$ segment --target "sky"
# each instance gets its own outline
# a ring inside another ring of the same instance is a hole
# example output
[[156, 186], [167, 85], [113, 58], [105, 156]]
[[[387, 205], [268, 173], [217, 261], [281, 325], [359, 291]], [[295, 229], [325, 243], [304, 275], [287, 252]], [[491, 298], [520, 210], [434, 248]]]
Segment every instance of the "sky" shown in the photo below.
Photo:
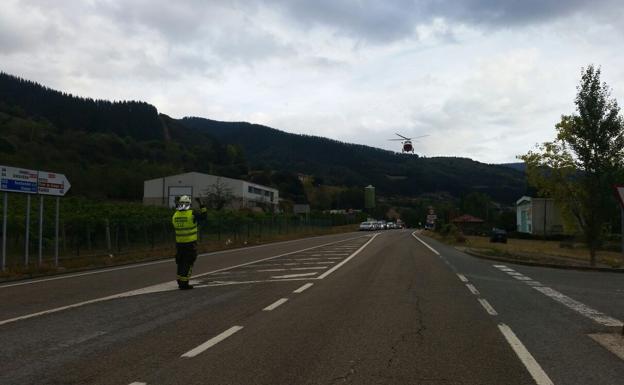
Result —
[[382, 1], [346, 0], [184, 0], [174, 1], [158, 0], [4, 0], [0, 12], [0, 70], [76, 95], [111, 100], [143, 100], [156, 106], [159, 111], [173, 117], [196, 116], [225, 121], [245, 121], [267, 125], [287, 132], [308, 134], [399, 151], [400, 142], [387, 141], [397, 133], [410, 137], [428, 135], [415, 143], [416, 153], [426, 156], [462, 156], [488, 163], [514, 162], [538, 143], [552, 140], [561, 115], [575, 112], [574, 99], [582, 68], [594, 64], [602, 67], [602, 76], [621, 106], [624, 102], [624, 22], [624, 3], [619, 0], [390, 0]]

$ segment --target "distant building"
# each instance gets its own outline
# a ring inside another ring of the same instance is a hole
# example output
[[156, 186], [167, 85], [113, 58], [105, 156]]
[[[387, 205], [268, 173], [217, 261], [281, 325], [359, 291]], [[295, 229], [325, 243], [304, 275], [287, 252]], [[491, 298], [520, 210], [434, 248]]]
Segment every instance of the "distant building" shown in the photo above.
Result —
[[180, 174], [144, 181], [144, 191], [143, 204], [148, 205], [174, 207], [176, 197], [187, 195], [191, 196], [195, 205], [195, 198], [205, 197], [207, 191], [217, 186], [225, 190], [233, 196], [232, 202], [228, 206], [232, 209], [261, 207], [265, 205], [269, 205], [275, 208], [279, 200], [279, 191], [273, 188], [241, 180], [194, 172]]
[[544, 235], [559, 234], [563, 233], [563, 222], [560, 211], [553, 199], [547, 198], [536, 198], [527, 196], [523, 196], [516, 202], [517, 224], [517, 231], [520, 232], [538, 235]]

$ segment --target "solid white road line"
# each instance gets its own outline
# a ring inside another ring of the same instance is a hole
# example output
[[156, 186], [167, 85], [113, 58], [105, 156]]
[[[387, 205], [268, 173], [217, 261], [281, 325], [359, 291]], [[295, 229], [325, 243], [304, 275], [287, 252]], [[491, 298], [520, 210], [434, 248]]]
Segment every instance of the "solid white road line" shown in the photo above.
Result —
[[586, 317], [591, 319], [600, 324], [607, 326], [618, 327], [622, 327], [623, 323], [620, 321], [604, 314], [599, 311], [589, 307], [549, 287], [543, 287], [533, 286], [534, 289], [557, 301]]
[[495, 316], [499, 314], [495, 311], [495, 310], [489, 303], [487, 300], [480, 298], [478, 300], [484, 308], [490, 315]]
[[270, 272], [285, 271], [289, 269], [284, 268], [280, 268], [278, 269], [266, 269], [256, 270], [256, 272]]
[[262, 309], [264, 311], [271, 311], [288, 301], [288, 298], [281, 298], [270, 305]]
[[330, 269], [318, 277], [317, 279], [323, 279], [328, 276], [355, 257], [379, 235], [379, 233], [377, 233], [372, 236], [370, 240], [368, 241], [352, 254]]
[[467, 278], [463, 275], [458, 273], [457, 275], [461, 281], [465, 283], [469, 282]]
[[293, 291], [293, 293], [301, 293], [306, 290], [312, 286], [313, 286], [313, 283], [307, 283], [305, 284], [299, 288]]
[[480, 294], [478, 290], [471, 284], [466, 284], [466, 287], [470, 290], [472, 294], [477, 295], [479, 295]]
[[317, 272], [311, 272], [313, 273], [308, 273], [292, 274], [276, 276], [272, 276], [271, 278], [276, 279], [285, 278], [289, 278], [306, 277], [318, 274]]
[[537, 385], [554, 385], [548, 376], [543, 370], [539, 364], [514, 333], [506, 324], [500, 323], [498, 326], [501, 332], [518, 357], [524, 365], [533, 378]]
[[417, 233], [415, 232], [411, 234], [413, 235], [412, 236], [424, 245], [438, 256], [440, 256], [440, 253], [425, 242], [417, 236], [415, 234]]
[[130, 384], [128, 385], [147, 385], [147, 383], [143, 382], [134, 382]]
[[191, 358], [196, 356], [201, 353], [220, 342], [234, 334], [244, 328], [241, 326], [234, 326], [229, 329], [214, 337], [204, 343], [189, 351], [183, 354], [181, 357]]
[[321, 267], [308, 267], [290, 268], [289, 270], [297, 271], [306, 270], [322, 270], [327, 269], [327, 266], [323, 266]]

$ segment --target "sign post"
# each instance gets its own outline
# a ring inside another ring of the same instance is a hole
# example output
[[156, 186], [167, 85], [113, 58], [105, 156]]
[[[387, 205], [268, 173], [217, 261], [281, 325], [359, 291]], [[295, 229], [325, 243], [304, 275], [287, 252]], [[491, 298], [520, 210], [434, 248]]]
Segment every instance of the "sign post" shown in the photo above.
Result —
[[41, 211], [43, 211], [43, 195], [56, 196], [55, 225], [55, 243], [54, 262], [55, 266], [58, 266], [59, 254], [59, 224], [60, 202], [60, 197], [65, 195], [71, 187], [71, 185], [64, 174], [55, 173], [43, 171], [38, 171], [38, 191], [41, 196]]
[[7, 225], [7, 215], [8, 197], [8, 193], [4, 191], [3, 198], [3, 215], [2, 250], [2, 271], [5, 271], [6, 267], [6, 247]]
[[60, 197], [65, 195], [71, 186], [65, 175], [61, 174], [44, 171], [39, 171], [6, 166], [0, 166], [0, 191], [4, 191], [3, 208], [2, 253], [2, 272], [6, 269], [7, 208], [8, 204], [8, 193], [10, 192], [30, 194], [27, 197], [25, 232], [25, 241], [24, 262], [26, 267], [29, 264], [30, 218], [31, 194], [40, 194], [39, 217], [39, 246], [38, 263], [42, 263], [43, 214], [44, 208], [44, 199], [43, 195], [57, 196], [56, 208], [55, 233], [55, 265], [58, 265], [58, 234]]

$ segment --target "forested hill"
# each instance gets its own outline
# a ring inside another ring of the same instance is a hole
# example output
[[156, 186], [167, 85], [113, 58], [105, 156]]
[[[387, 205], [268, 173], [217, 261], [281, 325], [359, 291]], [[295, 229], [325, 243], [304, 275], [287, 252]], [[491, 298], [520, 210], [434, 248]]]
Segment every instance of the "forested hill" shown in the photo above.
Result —
[[252, 168], [268, 168], [314, 175], [327, 184], [351, 186], [361, 186], [373, 184], [381, 194], [407, 196], [428, 193], [446, 192], [457, 197], [473, 191], [484, 192], [500, 203], [511, 204], [526, 192], [526, 182], [523, 172], [498, 165], [489, 165], [464, 158], [446, 157], [423, 158], [408, 154], [400, 154], [367, 146], [345, 143], [321, 137], [291, 134], [265, 126], [239, 122], [223, 122], [193, 117], [182, 119], [183, 124], [209, 133], [224, 143], [241, 145]]
[[233, 177], [247, 174], [246, 162], [239, 147], [222, 145], [209, 133], [188, 127], [173, 119], [159, 113], [155, 107], [143, 102], [113, 102], [76, 97], [47, 88], [32, 82], [0, 72], [0, 164], [55, 171], [67, 174], [72, 184], [72, 194], [106, 198], [138, 200], [143, 196], [143, 180], [188, 171], [210, 172]]

